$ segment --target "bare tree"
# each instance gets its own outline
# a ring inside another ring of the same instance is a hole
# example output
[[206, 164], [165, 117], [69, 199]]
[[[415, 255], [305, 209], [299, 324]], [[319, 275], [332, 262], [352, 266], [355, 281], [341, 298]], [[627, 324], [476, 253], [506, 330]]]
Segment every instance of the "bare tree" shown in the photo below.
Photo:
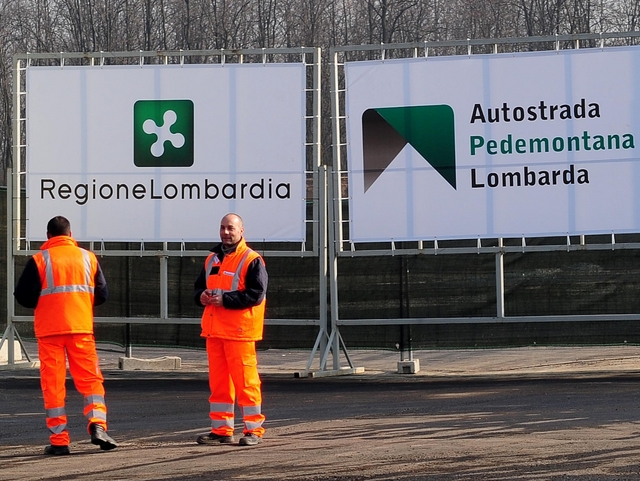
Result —
[[[640, 22], [640, 0], [0, 0], [0, 156], [1, 168], [11, 159], [12, 55], [21, 52], [172, 50], [315, 46], [323, 47], [325, 55], [322, 79], [325, 86], [329, 84], [328, 49], [335, 45], [384, 44], [430, 40], [513, 37], [608, 31], [637, 30]], [[322, 104], [324, 122], [322, 135], [326, 159], [330, 155], [329, 97], [323, 93]], [[5, 182], [3, 167], [0, 182]]]
[[600, 30], [604, 32], [607, 31], [636, 31], [640, 26], [640, 0], [618, 0], [610, 2], [605, 2], [601, 17], [605, 17], [600, 20], [601, 24]]

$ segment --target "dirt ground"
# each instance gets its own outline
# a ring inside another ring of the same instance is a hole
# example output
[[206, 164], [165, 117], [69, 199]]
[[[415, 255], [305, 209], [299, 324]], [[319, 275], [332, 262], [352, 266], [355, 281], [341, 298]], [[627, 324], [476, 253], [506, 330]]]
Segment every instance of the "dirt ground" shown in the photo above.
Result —
[[[182, 358], [182, 370], [167, 372], [121, 371], [116, 364], [122, 354], [107, 347], [100, 351], [109, 408], [110, 432], [121, 444], [115, 451], [102, 452], [89, 443], [81, 413], [82, 401], [69, 382], [68, 405], [72, 456], [50, 457], [41, 454], [47, 441], [37, 369], [0, 369], [0, 473], [2, 480], [202, 480], [403, 480], [569, 480], [573, 481], [640, 480], [640, 428], [638, 392], [640, 387], [640, 348], [633, 346], [587, 348], [535, 348], [471, 351], [424, 351], [413, 353], [422, 366], [418, 374], [397, 374], [398, 354], [374, 351], [352, 352], [353, 365], [365, 367], [364, 373], [308, 379], [295, 377], [307, 364], [309, 352], [268, 351], [259, 353], [268, 431], [262, 444], [256, 447], [224, 446], [202, 446], [194, 443], [197, 435], [208, 431], [206, 366], [204, 352], [137, 349], [132, 355], [150, 360], [160, 355], [176, 355]], [[242, 429], [236, 418], [237, 435]]]

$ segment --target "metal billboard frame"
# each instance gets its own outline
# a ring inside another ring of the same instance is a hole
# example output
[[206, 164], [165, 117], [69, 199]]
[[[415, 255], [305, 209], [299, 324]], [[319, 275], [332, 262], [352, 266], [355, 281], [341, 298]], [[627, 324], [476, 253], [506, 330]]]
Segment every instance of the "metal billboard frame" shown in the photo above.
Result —
[[[305, 115], [306, 189], [307, 214], [305, 219], [307, 238], [301, 244], [295, 243], [296, 248], [280, 243], [271, 245], [265, 240], [266, 249], [259, 249], [264, 257], [319, 257], [320, 312], [317, 319], [265, 319], [265, 325], [311, 325], [319, 327], [318, 346], [326, 336], [327, 326], [326, 250], [327, 240], [326, 215], [326, 171], [321, 161], [320, 131], [321, 125], [321, 49], [314, 47], [283, 48], [114, 52], [27, 53], [13, 55], [13, 164], [7, 166], [7, 326], [0, 342], [0, 348], [7, 340], [9, 364], [13, 365], [15, 357], [14, 344], [17, 340], [27, 359], [31, 360], [15, 327], [16, 323], [33, 321], [33, 316], [16, 316], [13, 293], [16, 277], [15, 258], [34, 255], [38, 250], [32, 249], [26, 235], [26, 220], [23, 214], [22, 195], [28, 170], [26, 164], [26, 110], [27, 95], [24, 72], [29, 68], [36, 68], [41, 65], [62, 67], [69, 65], [99, 68], [105, 65], [160, 65], [194, 63], [236, 64], [249, 63], [287, 63], [300, 62], [306, 67], [306, 111]], [[163, 246], [159, 249], [147, 249], [143, 240], [139, 250], [110, 249], [104, 242], [88, 242], [89, 248], [99, 256], [126, 257], [154, 257], [159, 259], [160, 281], [160, 311], [157, 317], [98, 317], [94, 320], [99, 323], [149, 324], [200, 324], [200, 318], [170, 318], [168, 312], [168, 257], [206, 257], [210, 252], [206, 250], [186, 250], [188, 242], [175, 243], [152, 241]], [[131, 357], [131, 346], [126, 346], [126, 355]], [[309, 360], [309, 370], [314, 357]]]
[[[595, 321], [640, 321], [640, 314], [587, 315], [581, 316], [506, 316], [504, 298], [504, 257], [506, 253], [600, 250], [640, 249], [640, 242], [616, 242], [616, 234], [611, 232], [609, 242], [588, 243], [588, 236], [567, 236], [556, 244], [544, 245], [528, 245], [528, 238], [469, 239], [465, 242], [425, 241], [402, 242], [399, 248], [393, 240], [379, 243], [355, 243], [349, 239], [348, 182], [347, 176], [349, 167], [346, 150], [349, 141], [346, 137], [346, 119], [345, 100], [348, 95], [344, 78], [344, 65], [349, 62], [406, 58], [425, 58], [436, 55], [459, 56], [470, 56], [480, 53], [590, 48], [605, 49], [610, 46], [640, 45], [640, 31], [617, 33], [579, 34], [509, 38], [430, 41], [407, 43], [332, 47], [330, 53], [331, 71], [330, 84], [331, 94], [333, 149], [333, 165], [329, 168], [328, 193], [330, 204], [328, 216], [329, 242], [329, 284], [331, 315], [331, 331], [330, 346], [335, 356], [341, 346], [347, 352], [339, 330], [339, 326], [484, 323], [497, 323]], [[496, 290], [497, 307], [495, 317], [441, 318], [341, 319], [339, 314], [338, 285], [338, 259], [346, 257], [421, 255], [453, 255], [458, 254], [489, 254], [495, 256]], [[414, 361], [410, 345], [400, 350], [400, 361]], [[336, 356], [333, 363], [339, 370], [339, 360]], [[353, 366], [347, 354], [348, 365]]]

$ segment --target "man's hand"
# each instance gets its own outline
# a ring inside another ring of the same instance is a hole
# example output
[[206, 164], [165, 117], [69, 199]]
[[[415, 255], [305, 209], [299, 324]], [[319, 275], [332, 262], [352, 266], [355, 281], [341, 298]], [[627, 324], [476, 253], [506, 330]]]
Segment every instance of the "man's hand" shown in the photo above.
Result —
[[213, 291], [209, 290], [210, 289], [205, 289], [201, 294], [200, 296], [200, 300], [201, 304], [205, 306], [208, 305], [212, 304]]
[[208, 305], [223, 306], [222, 293], [214, 293], [214, 290], [207, 289], [201, 293], [200, 300], [201, 304], [205, 306]]

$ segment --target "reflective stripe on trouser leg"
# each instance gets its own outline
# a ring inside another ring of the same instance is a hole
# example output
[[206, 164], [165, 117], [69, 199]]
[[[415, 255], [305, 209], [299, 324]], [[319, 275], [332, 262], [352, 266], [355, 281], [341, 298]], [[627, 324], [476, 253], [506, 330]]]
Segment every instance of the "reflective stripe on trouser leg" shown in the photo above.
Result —
[[211, 393], [209, 398], [210, 408], [209, 416], [211, 420], [211, 429], [213, 433], [222, 436], [232, 436], [234, 431], [234, 412], [235, 390], [228, 371], [228, 366], [224, 348], [224, 341], [216, 338], [207, 338], [206, 343], [209, 371], [209, 384]]
[[65, 344], [66, 336], [59, 336], [49, 336], [38, 339], [38, 354], [40, 361], [40, 380], [46, 413], [46, 425], [50, 432], [49, 438], [52, 445], [67, 445], [71, 443], [67, 427], [67, 418], [65, 410], [66, 386], [66, 365]]
[[92, 423], [100, 424], [107, 431], [107, 410], [104, 398], [105, 393], [103, 385], [104, 379], [99, 367], [99, 361], [96, 350], [94, 336], [90, 334], [73, 334], [66, 345], [70, 372], [75, 384], [76, 389], [85, 397], [84, 414], [87, 419], [87, 432]]
[[107, 410], [104, 398], [104, 396], [96, 394], [92, 394], [84, 397], [84, 415], [88, 421], [88, 425], [95, 423], [101, 425], [106, 431], [107, 427]]
[[261, 436], [264, 434], [264, 428], [262, 427], [265, 417], [261, 412], [261, 406], [241, 406], [244, 424], [244, 434], [251, 433]]
[[234, 404], [214, 403], [210, 403], [210, 415], [212, 432], [226, 436], [232, 436], [234, 429]]
[[68, 445], [70, 442], [69, 435], [67, 429], [67, 417], [64, 407], [54, 408], [46, 409], [46, 424], [50, 432], [50, 440], [53, 445]]
[[225, 350], [229, 364], [230, 373], [235, 387], [238, 404], [243, 411], [243, 419], [245, 423], [243, 433], [247, 434], [251, 433], [262, 437], [265, 431], [263, 425], [265, 418], [261, 413], [262, 398], [261, 393], [261, 383], [257, 366], [257, 357], [255, 349], [255, 343], [250, 341], [225, 341]]

